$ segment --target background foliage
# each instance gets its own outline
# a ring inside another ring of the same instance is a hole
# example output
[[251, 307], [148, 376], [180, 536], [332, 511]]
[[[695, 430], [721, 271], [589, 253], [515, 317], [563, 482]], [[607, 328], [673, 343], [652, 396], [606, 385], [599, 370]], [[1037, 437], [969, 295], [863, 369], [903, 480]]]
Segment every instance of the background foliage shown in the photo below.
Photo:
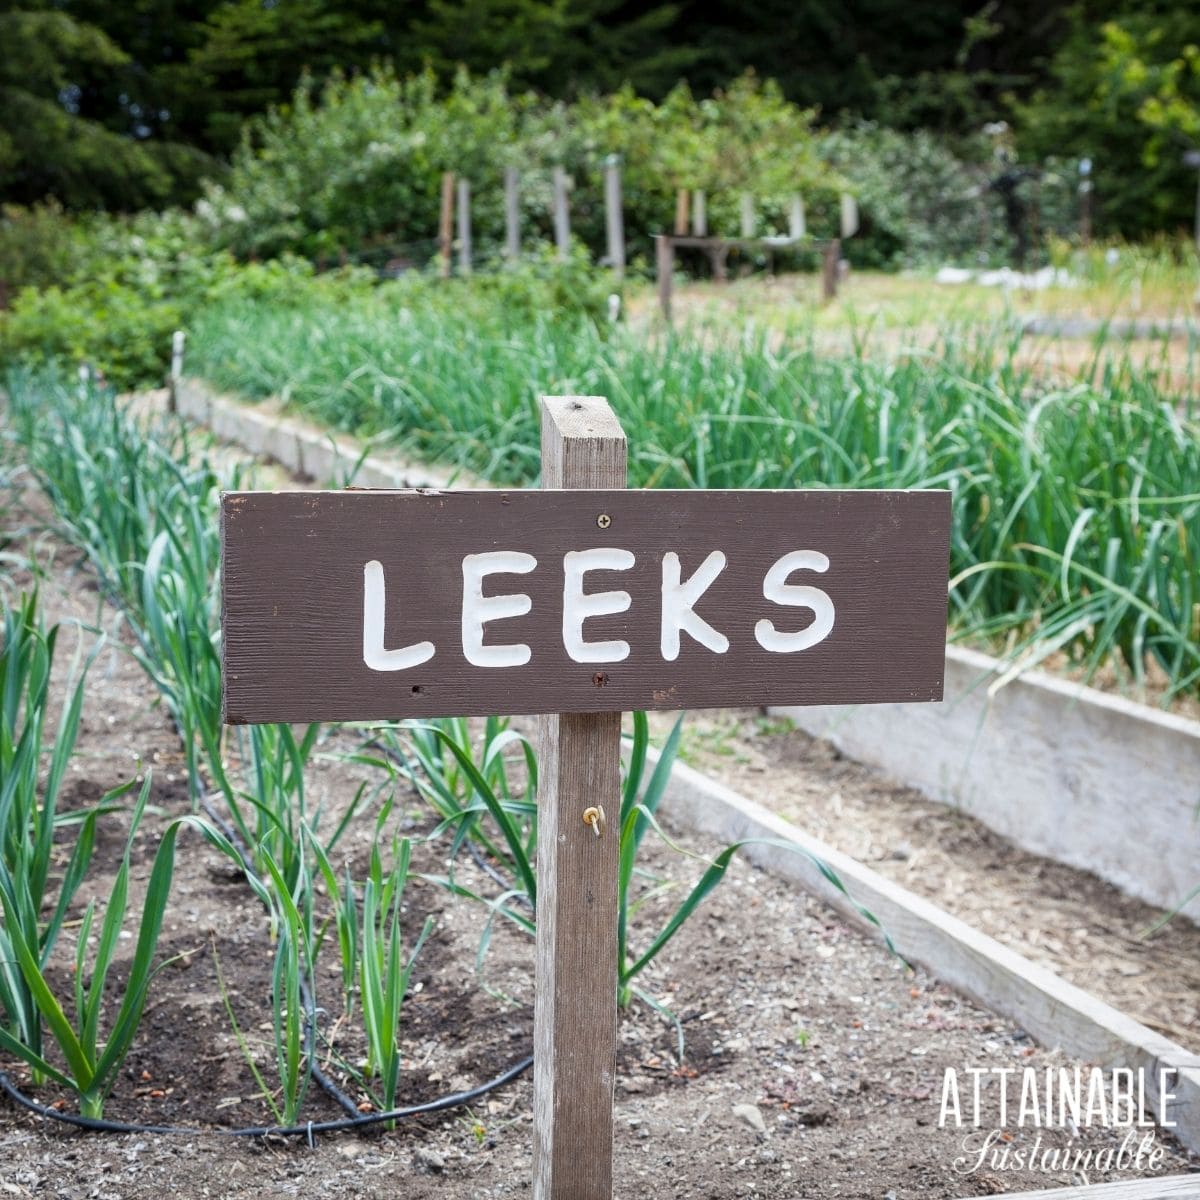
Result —
[[700, 0], [419, 0], [399, 6], [379, 0], [194, 0], [183, 6], [163, 0], [0, 0], [0, 101], [8, 118], [0, 135], [0, 199], [27, 205], [53, 196], [70, 209], [131, 209], [194, 201], [207, 178], [220, 180], [252, 117], [292, 105], [297, 86], [309, 96], [329, 79], [367, 76], [386, 63], [400, 80], [416, 74], [414, 103], [427, 106], [426, 90], [454, 94], [456, 73], [464, 67], [480, 77], [504, 63], [512, 93], [610, 107], [592, 97], [622, 95], [617, 110], [632, 117], [637, 97], [666, 102], [682, 82], [697, 97], [724, 90], [748, 70], [777, 83], [779, 96], [828, 127], [848, 128], [863, 120], [905, 132], [928, 129], [957, 157], [974, 158], [971, 143], [984, 125], [1006, 121], [1022, 160], [1095, 158], [1097, 232], [1129, 236], [1176, 231], [1190, 223], [1193, 176], [1180, 157], [1200, 136], [1200, 1], [1124, 0], [973, 0], [968, 4], [764, 0], [755, 6]]

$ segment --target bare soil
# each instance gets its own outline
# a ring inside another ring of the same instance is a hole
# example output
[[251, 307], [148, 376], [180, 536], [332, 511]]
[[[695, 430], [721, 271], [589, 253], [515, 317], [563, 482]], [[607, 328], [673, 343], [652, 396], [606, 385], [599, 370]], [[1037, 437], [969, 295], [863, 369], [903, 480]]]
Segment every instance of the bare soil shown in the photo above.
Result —
[[[687, 1035], [683, 1062], [676, 1062], [674, 1028], [640, 1002], [622, 1015], [616, 1105], [616, 1192], [624, 1197], [968, 1197], [1130, 1176], [1128, 1171], [1017, 1170], [987, 1161], [976, 1171], [966, 1129], [939, 1127], [939, 1105], [946, 1068], [1076, 1066], [919, 971], [914, 973], [813, 899], [736, 860], [725, 881], [643, 977], [644, 987], [678, 1016]], [[225, 1014], [224, 989], [255, 1057], [270, 1076], [269, 988], [272, 948], [261, 908], [224, 862], [194, 835], [183, 837], [161, 951], [176, 960], [155, 980], [145, 1021], [105, 1113], [121, 1121], [184, 1124], [195, 1131], [171, 1136], [78, 1133], [0, 1101], [0, 1188], [6, 1195], [98, 1200], [152, 1196], [403, 1196], [468, 1200], [529, 1194], [532, 1086], [527, 1075], [465, 1109], [404, 1122], [398, 1128], [296, 1141], [229, 1138], [224, 1131], [271, 1120]], [[486, 1080], [528, 1053], [532, 1034], [533, 947], [518, 931], [498, 924], [480, 974], [474, 968], [483, 914], [428, 883], [412, 886], [405, 921], [409, 940], [429, 913], [437, 929], [421, 956], [403, 1019], [401, 1103], [415, 1103]], [[127, 651], [128, 635], [72, 549], [33, 529], [43, 512], [27, 516], [10, 507], [3, 525], [39, 570], [48, 615], [106, 630], [109, 643], [89, 673], [83, 730], [69, 776], [66, 803], [83, 806], [115, 784], [152, 767], [156, 813], [148, 818], [134, 854], [135, 907], [163, 821], [188, 810], [180, 744], [152, 686]], [[644, 865], [674, 893], [647, 901], [634, 922], [634, 944], [644, 944], [703, 865], [657, 844]], [[310, 798], [332, 814], [352, 796], [361, 772], [336, 757], [356, 743], [352, 734], [330, 729], [309, 783]], [[1007, 1124], [1003, 1146], [1028, 1149], [1040, 1134], [1042, 1145], [1097, 1150], [1119, 1146], [1124, 1130], [1041, 1131]], [[807, 795], [826, 798], [846, 789], [846, 765], [819, 749], [794, 765]], [[113, 817], [79, 901], [106, 897], [125, 836], [120, 817]], [[434, 825], [414, 795], [405, 793], [396, 809], [402, 831], [418, 838]], [[338, 850], [360, 870], [373, 833], [369, 813]], [[336, 1012], [341, 984], [328, 953], [316, 979], [319, 1002]], [[1179, 1172], [1196, 1163], [1160, 1131], [1158, 1172]], [[418, 845], [417, 868], [440, 873], [447, 848], [444, 839]], [[44, 1103], [71, 1104], [55, 1087], [33, 1088], [18, 1063], [0, 1065]], [[957, 885], [976, 886], [976, 838], [964, 838]], [[911, 794], [877, 779], [873, 796], [880, 806], [918, 804]], [[911, 824], [907, 854], [937, 858], [924, 824]], [[339, 1115], [335, 1106], [314, 1087], [303, 1112], [316, 1121]], [[67, 930], [60, 948], [60, 985], [67, 987], [74, 931]], [[351, 1030], [326, 1030], [350, 1058], [362, 1044]], [[30, 571], [8, 564], [6, 590], [30, 585]], [[983, 1121], [998, 1125], [998, 1097], [985, 1088]], [[489, 892], [495, 888], [465, 860], [460, 877]], [[684, 835], [682, 846], [699, 857], [720, 849]], [[754, 734], [749, 747], [799, 744]], [[1129, 948], [1130, 963], [1143, 962], [1140, 946]], [[1012, 848], [987, 851], [1000, 863]]]

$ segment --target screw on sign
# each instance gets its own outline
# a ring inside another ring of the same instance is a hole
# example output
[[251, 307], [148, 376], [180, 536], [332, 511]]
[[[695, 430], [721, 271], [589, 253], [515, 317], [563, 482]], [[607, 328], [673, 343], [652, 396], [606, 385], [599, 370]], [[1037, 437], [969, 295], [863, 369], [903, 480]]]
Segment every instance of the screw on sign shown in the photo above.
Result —
[[620, 809], [620, 713], [634, 709], [941, 700], [949, 536], [949, 493], [942, 491], [627, 491], [625, 434], [603, 398], [557, 397], [543, 399], [543, 491], [371, 491], [226, 494], [223, 501], [223, 698], [229, 723], [541, 713], [534, 1093], [534, 1195], [541, 1200], [608, 1200], [612, 1193], [612, 1113], [615, 1066], [618, 833], [604, 816]]

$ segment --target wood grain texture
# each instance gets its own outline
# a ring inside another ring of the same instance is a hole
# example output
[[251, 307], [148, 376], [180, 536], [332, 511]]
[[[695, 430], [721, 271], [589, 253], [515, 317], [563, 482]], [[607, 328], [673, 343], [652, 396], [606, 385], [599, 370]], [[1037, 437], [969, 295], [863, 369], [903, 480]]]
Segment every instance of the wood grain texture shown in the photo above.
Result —
[[[230, 723], [689, 708], [719, 705], [870, 703], [940, 699], [944, 664], [949, 498], [946, 492], [796, 491], [584, 491], [230, 493], [223, 498], [225, 714]], [[529, 613], [487, 623], [484, 644], [528, 645], [530, 661], [514, 668], [473, 666], [463, 645], [463, 556], [499, 550], [526, 552], [538, 561], [531, 573], [491, 576], [484, 585], [488, 595], [525, 594], [532, 600]], [[632, 569], [589, 573], [585, 591], [623, 590], [632, 598], [627, 611], [587, 618], [585, 641], [627, 641], [628, 657], [612, 662], [578, 662], [564, 646], [564, 554], [607, 547], [634, 554]], [[825, 640], [795, 653], [771, 652], [758, 639], [759, 620], [791, 633], [813, 622], [810, 609], [775, 604], [764, 595], [764, 579], [772, 564], [795, 550], [819, 551], [830, 560], [827, 571], [797, 570], [792, 585], [814, 585], [830, 596], [837, 615]], [[695, 614], [729, 640], [726, 652], [716, 652], [684, 631], [676, 659], [663, 659], [661, 628], [665, 554], [676, 553], [684, 580], [718, 549], [727, 561], [695, 605]], [[547, 488], [570, 488], [571, 480], [609, 469], [624, 452], [624, 441], [610, 437], [587, 399], [574, 399], [551, 436], [560, 454], [544, 471]], [[420, 667], [374, 671], [363, 659], [365, 563], [381, 563], [385, 593], [383, 642], [390, 649], [431, 641], [435, 655]]]
[[[550, 715], [540, 721], [538, 884], [534, 1050], [534, 1200], [610, 1200], [612, 1192], [613, 1093], [615, 1076], [618, 830], [620, 806], [620, 712]], [[543, 484], [550, 488], [625, 486], [627, 447], [621, 427], [605, 401], [596, 397], [543, 398], [542, 429]], [[600, 837], [582, 820], [585, 809], [602, 806], [608, 822]]]

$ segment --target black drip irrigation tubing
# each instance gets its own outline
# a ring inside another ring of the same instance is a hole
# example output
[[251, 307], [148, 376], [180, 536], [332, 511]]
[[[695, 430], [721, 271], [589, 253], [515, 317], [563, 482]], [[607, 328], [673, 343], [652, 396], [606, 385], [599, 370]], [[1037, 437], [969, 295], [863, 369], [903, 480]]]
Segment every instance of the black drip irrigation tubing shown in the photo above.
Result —
[[74, 1127], [94, 1132], [201, 1136], [205, 1134], [242, 1138], [279, 1137], [306, 1137], [311, 1145], [314, 1134], [341, 1132], [376, 1124], [404, 1119], [468, 1104], [518, 1077], [532, 1066], [533, 1056], [529, 1055], [492, 1080], [467, 1091], [454, 1093], [420, 1104], [378, 1113], [361, 1114], [341, 1119], [286, 1126], [256, 1126], [233, 1129], [141, 1124], [89, 1118], [63, 1112], [40, 1103], [19, 1090], [6, 1072], [0, 1071], [0, 1090], [19, 1106], [40, 1115]]

